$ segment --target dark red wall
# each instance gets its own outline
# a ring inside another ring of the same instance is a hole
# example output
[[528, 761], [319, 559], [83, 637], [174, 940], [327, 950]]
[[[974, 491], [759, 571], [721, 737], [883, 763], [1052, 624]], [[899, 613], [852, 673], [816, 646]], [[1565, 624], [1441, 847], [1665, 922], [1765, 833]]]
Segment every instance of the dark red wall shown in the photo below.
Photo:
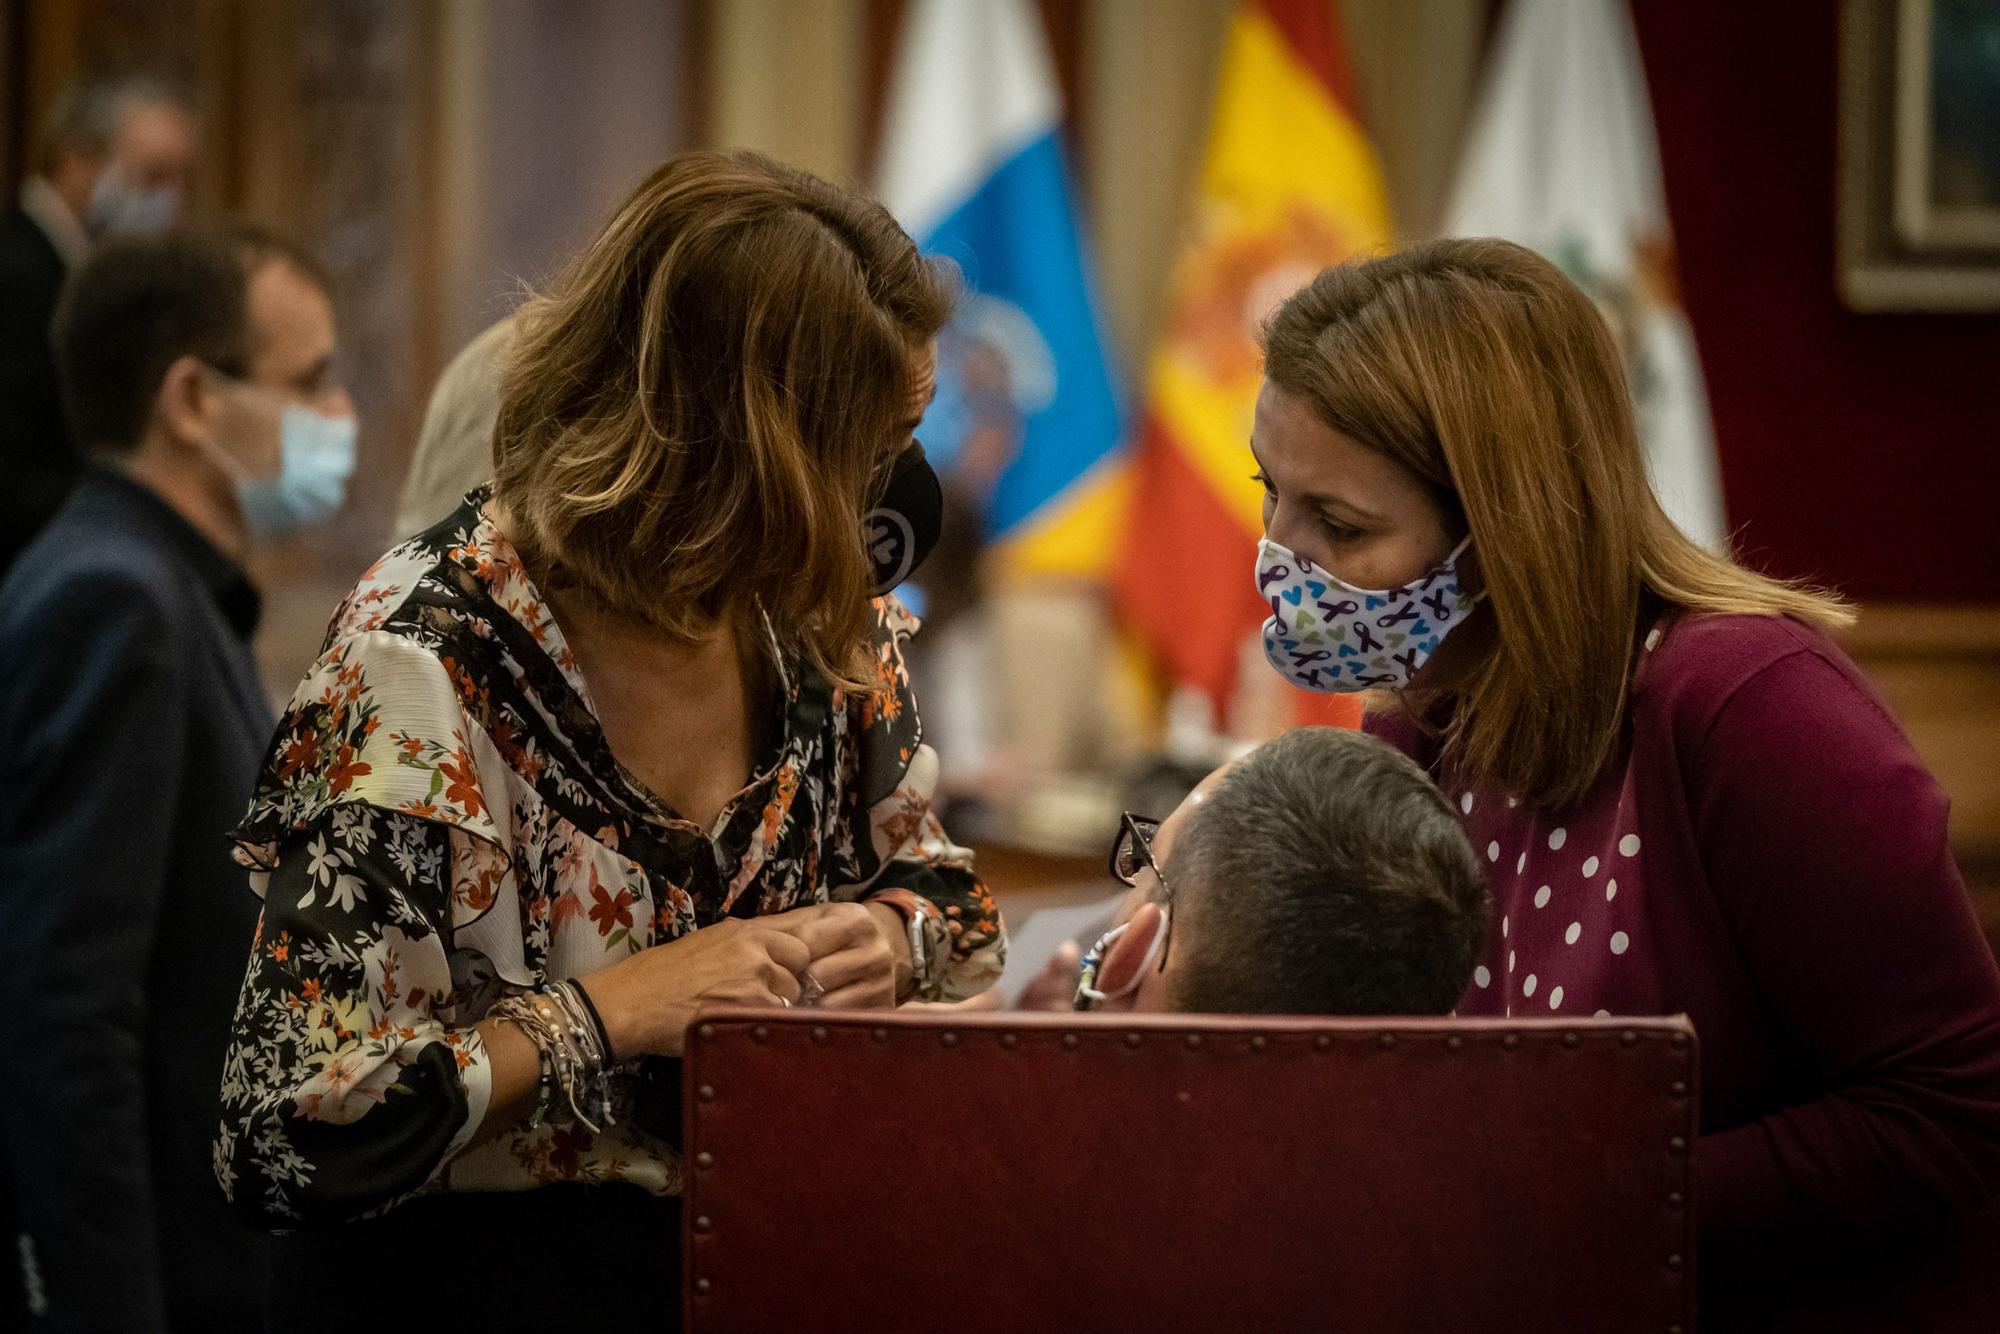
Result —
[[1776, 574], [1821, 578], [1860, 600], [2000, 601], [2000, 519], [1995, 510], [2000, 454], [2000, 315], [1851, 314], [1835, 294], [1833, 249], [1837, 5], [1831, 0], [1636, 0], [1633, 6], [1657, 123], [1684, 298], [1700, 347], [1715, 423], [1729, 513], [1745, 559]]

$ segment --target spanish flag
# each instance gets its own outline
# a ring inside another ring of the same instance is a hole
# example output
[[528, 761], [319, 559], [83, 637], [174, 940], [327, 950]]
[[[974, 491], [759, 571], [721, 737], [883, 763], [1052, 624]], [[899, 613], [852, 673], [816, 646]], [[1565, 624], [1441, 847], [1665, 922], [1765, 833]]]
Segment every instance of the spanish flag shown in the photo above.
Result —
[[[1261, 370], [1256, 330], [1281, 301], [1324, 267], [1388, 248], [1392, 228], [1376, 158], [1361, 128], [1343, 49], [1328, 0], [1244, 0], [1231, 24], [1191, 234], [1176, 265], [1166, 326], [1148, 367], [1145, 406], [1132, 467], [1129, 528], [1116, 575], [1116, 595], [1134, 631], [1166, 676], [1204, 689], [1220, 712], [1229, 706], [1246, 640], [1256, 634], [1268, 610], [1256, 595], [1253, 570], [1263, 502], [1248, 447]], [[1352, 701], [1300, 694], [1300, 720], [1353, 721]]]

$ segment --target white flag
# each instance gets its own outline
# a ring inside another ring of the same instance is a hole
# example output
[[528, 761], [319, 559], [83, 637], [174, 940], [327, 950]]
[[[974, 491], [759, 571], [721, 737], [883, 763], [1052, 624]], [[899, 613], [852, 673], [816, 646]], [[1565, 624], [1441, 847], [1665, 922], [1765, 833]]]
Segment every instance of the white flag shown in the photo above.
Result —
[[1641, 438], [1654, 486], [1666, 511], [1690, 537], [1720, 552], [1728, 537], [1709, 415], [1692, 333], [1675, 295], [1670, 225], [1666, 214], [1658, 148], [1636, 40], [1625, 0], [1510, 0], [1477, 106], [1446, 218], [1446, 235], [1501, 237], [1528, 246], [1556, 263], [1599, 302], [1625, 350]]

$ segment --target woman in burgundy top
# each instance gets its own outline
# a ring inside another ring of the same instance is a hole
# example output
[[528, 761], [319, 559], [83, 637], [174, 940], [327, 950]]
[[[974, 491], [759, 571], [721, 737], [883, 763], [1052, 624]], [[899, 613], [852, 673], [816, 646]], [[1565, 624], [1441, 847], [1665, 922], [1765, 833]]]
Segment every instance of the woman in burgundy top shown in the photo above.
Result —
[[1267, 494], [1257, 573], [1272, 666], [1308, 689], [1386, 689], [1368, 724], [1427, 763], [1456, 803], [1487, 865], [1494, 927], [1460, 1014], [1548, 1018], [1687, 1012], [1702, 1042], [1702, 1136], [1696, 1150], [1705, 1328], [2000, 1329], [2000, 972], [1977, 928], [1946, 842], [1947, 802], [1871, 688], [1827, 635], [1853, 619], [1837, 598], [1755, 575], [1695, 545], [1667, 520], [1648, 485], [1615, 343], [1591, 301], [1543, 259], [1502, 241], [1448, 241], [1324, 272], [1273, 317], [1252, 446]]

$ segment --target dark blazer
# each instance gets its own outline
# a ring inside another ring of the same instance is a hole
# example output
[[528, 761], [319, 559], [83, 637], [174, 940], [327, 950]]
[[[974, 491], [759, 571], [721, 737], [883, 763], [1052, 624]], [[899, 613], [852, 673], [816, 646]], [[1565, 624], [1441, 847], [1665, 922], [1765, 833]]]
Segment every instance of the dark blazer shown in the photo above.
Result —
[[17, 553], [58, 508], [80, 467], [62, 411], [49, 330], [66, 272], [59, 253], [38, 224], [16, 209], [0, 220], [0, 576], [4, 574]]
[[268, 1242], [231, 1216], [212, 1173], [223, 1053], [259, 913], [244, 871], [232, 861], [227, 833], [242, 815], [274, 721], [249, 651], [259, 603], [243, 572], [151, 491], [118, 474], [91, 470], [0, 584], [0, 1173], [10, 1178], [19, 1231], [53, 1328], [237, 1330], [261, 1327]]

